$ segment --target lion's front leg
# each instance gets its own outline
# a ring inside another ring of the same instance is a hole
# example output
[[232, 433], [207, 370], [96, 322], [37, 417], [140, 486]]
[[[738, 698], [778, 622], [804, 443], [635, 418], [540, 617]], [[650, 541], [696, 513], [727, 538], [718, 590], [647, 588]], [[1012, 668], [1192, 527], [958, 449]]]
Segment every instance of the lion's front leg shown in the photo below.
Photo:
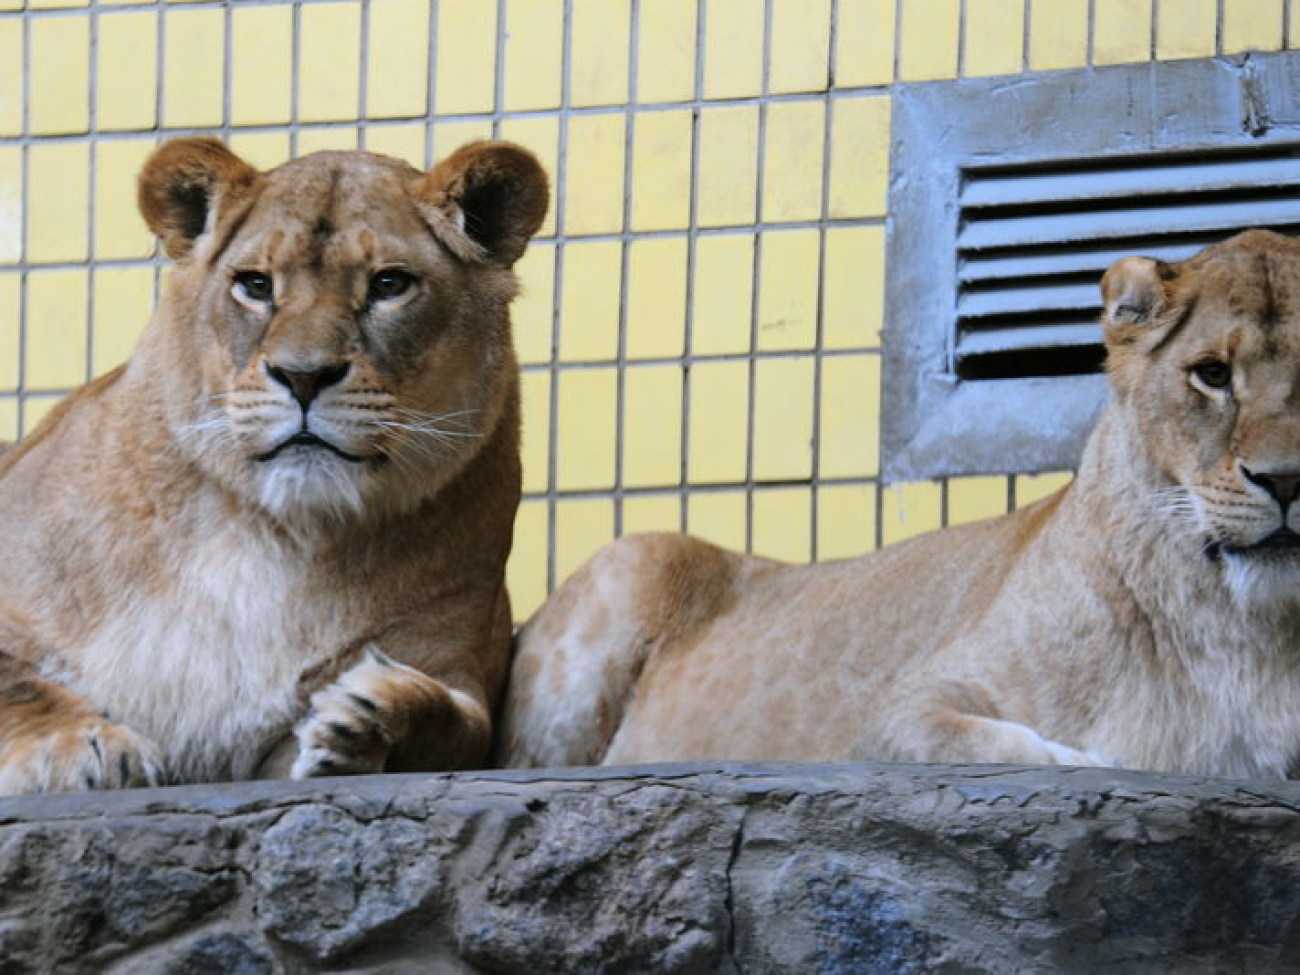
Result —
[[299, 751], [289, 774], [295, 779], [334, 775], [405, 771], [428, 771], [465, 767], [465, 756], [486, 750], [491, 723], [486, 707], [474, 698], [370, 647], [357, 663], [311, 697], [311, 709], [295, 730]]
[[0, 651], [0, 795], [10, 795], [152, 785], [160, 782], [162, 764], [157, 747], [142, 735], [105, 717], [77, 694], [40, 676], [34, 667]]

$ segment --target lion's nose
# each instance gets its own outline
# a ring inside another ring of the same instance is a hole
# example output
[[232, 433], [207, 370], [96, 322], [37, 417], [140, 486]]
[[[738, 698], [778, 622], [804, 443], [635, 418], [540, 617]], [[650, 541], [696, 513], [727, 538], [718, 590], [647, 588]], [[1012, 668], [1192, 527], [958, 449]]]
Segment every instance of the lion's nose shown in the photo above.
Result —
[[1300, 492], [1300, 474], [1276, 474], [1251, 471], [1243, 465], [1240, 469], [1247, 480], [1265, 489], [1284, 509], [1292, 503]]
[[304, 411], [323, 389], [341, 382], [346, 375], [350, 367], [347, 362], [318, 367], [310, 370], [287, 369], [266, 363], [266, 370], [269, 377], [289, 389]]

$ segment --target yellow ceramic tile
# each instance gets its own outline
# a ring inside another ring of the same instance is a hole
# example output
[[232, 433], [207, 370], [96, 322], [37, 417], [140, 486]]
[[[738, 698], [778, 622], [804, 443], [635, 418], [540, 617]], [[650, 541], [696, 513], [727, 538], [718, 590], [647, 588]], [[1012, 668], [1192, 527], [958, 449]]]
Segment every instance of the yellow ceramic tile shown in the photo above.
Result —
[[[26, 0], [0, 0], [0, 10], [18, 10], [23, 9]], [[116, 1], [121, 3], [121, 0]]]
[[882, 500], [881, 529], [883, 542], [887, 545], [939, 528], [941, 524], [941, 488], [937, 482], [919, 482], [891, 485], [883, 489]]
[[29, 150], [29, 199], [27, 257], [30, 262], [83, 261], [87, 256], [87, 218], [89, 175], [89, 151], [86, 143], [59, 143], [33, 144]]
[[571, 13], [572, 18], [570, 56], [570, 104], [577, 106], [621, 104], [627, 100], [630, 17], [630, 0], [572, 0]]
[[621, 232], [623, 220], [625, 118], [620, 115], [573, 116], [569, 122], [569, 130], [565, 225], [566, 232], [571, 235]]
[[25, 384], [28, 389], [49, 390], [74, 388], [86, 380], [87, 272], [79, 271], [33, 271], [27, 278], [27, 319], [25, 361]]
[[525, 500], [520, 506], [516, 516], [513, 546], [507, 567], [507, 583], [513, 618], [518, 622], [527, 619], [543, 602], [547, 594], [547, 568], [549, 547], [547, 506], [545, 502]]
[[538, 493], [546, 491], [549, 483], [550, 417], [551, 378], [549, 373], [540, 371], [524, 371], [521, 376], [523, 490], [528, 493]]
[[182, 127], [213, 126], [221, 124], [223, 115], [224, 19], [222, 11], [213, 9], [169, 9], [165, 14], [163, 121], [167, 126]]
[[637, 100], [642, 103], [682, 101], [693, 99], [695, 90], [696, 30], [697, 0], [650, 0], [639, 5]]
[[811, 558], [811, 492], [807, 487], [757, 490], [753, 500], [753, 550], [755, 554], [788, 562], [805, 563]]
[[136, 189], [138, 173], [154, 147], [153, 140], [102, 141], [95, 146], [94, 256], [98, 259], [116, 259], [147, 258], [155, 252], [155, 242], [138, 210]]
[[633, 163], [631, 221], [633, 230], [654, 230], [685, 229], [689, 223], [692, 136], [692, 117], [689, 111], [657, 111], [638, 114], [635, 118], [633, 130]]
[[366, 114], [368, 118], [418, 117], [426, 114], [428, 107], [428, 68], [430, 4], [425, 0], [372, 0], [369, 6], [369, 43], [367, 79]]
[[32, 18], [29, 22], [30, 38], [29, 63], [30, 87], [29, 118], [31, 133], [40, 135], [78, 133], [87, 131], [89, 123], [89, 20], [86, 16]]
[[439, 114], [465, 114], [491, 112], [495, 102], [495, 63], [497, 24], [497, 4], [478, 0], [442, 0], [438, 5], [437, 45], [434, 94], [436, 109]]
[[555, 245], [533, 243], [514, 268], [520, 283], [520, 293], [512, 305], [511, 313], [516, 350], [521, 363], [546, 363], [551, 358], [554, 287]]
[[1292, 49], [1300, 47], [1300, 0], [1288, 0], [1289, 6], [1289, 22], [1287, 42], [1287, 47]]
[[719, 99], [756, 96], [762, 94], [765, 3], [761, 0], [712, 0], [706, 6], [705, 39], [704, 91], [706, 99]]
[[635, 533], [656, 532], [678, 532], [681, 528], [682, 498], [676, 494], [664, 495], [631, 496], [624, 499], [622, 517], [622, 531], [624, 535]]
[[[19, 377], [21, 303], [21, 283], [19, 274], [15, 272], [0, 273], [0, 392], [12, 392], [17, 388]], [[0, 439], [6, 439], [6, 433], [0, 429]]]
[[255, 6], [235, 7], [232, 13], [231, 121], [236, 125], [288, 123], [292, 117], [292, 10], [288, 6]]
[[817, 495], [818, 512], [817, 527], [817, 557], [819, 561], [857, 556], [875, 548], [876, 487], [869, 485], [832, 485], [819, 488]]
[[560, 359], [567, 362], [612, 360], [616, 356], [618, 347], [619, 312], [622, 245], [614, 241], [569, 244], [565, 249], [560, 322]]
[[756, 481], [785, 481], [810, 477], [812, 464], [813, 360], [806, 358], [760, 360], [756, 365], [753, 474]]
[[746, 353], [751, 347], [751, 321], [754, 250], [754, 238], [748, 235], [728, 235], [699, 237], [697, 246], [694, 283], [691, 350], [695, 355]]
[[153, 304], [153, 269], [146, 268], [101, 268], [94, 272], [92, 296], [94, 309], [91, 373], [100, 375], [126, 360], [134, 348], [138, 338], [148, 321]]
[[439, 160], [448, 156], [456, 149], [468, 142], [491, 138], [492, 129], [490, 120], [454, 122], [437, 122], [433, 124], [433, 158]]
[[833, 103], [828, 211], [831, 218], [843, 218], [884, 215], [888, 186], [891, 103], [888, 97], [865, 97], [837, 98]]
[[235, 131], [230, 137], [228, 144], [232, 151], [252, 165], [262, 170], [268, 170], [285, 162], [290, 158], [290, 139], [287, 132], [255, 132]]
[[839, 0], [836, 41], [835, 84], [841, 87], [852, 87], [889, 84], [894, 78], [894, 56], [895, 24], [897, 5], [896, 0]]
[[768, 109], [765, 148], [765, 173], [762, 216], [764, 221], [816, 220], [822, 212], [823, 153], [825, 142], [825, 106], [820, 100], [809, 102], [779, 102], [771, 104]]
[[1016, 475], [1015, 480], [1016, 507], [1023, 507], [1057, 492], [1073, 479], [1073, 473], [1052, 473], [1037, 475]]
[[984, 76], [1019, 73], [1024, 65], [1024, 26], [1025, 0], [966, 0], [965, 27], [963, 42], [963, 73], [968, 76]]
[[822, 364], [821, 410], [819, 473], [822, 477], [845, 477], [874, 476], [878, 470], [881, 364], [878, 355], [825, 358]]
[[819, 235], [815, 229], [766, 233], [761, 236], [758, 348], [762, 350], [793, 350], [812, 349], [816, 346], [819, 269]]
[[369, 151], [376, 152], [406, 161], [417, 169], [424, 169], [427, 138], [424, 122], [366, 127], [362, 132], [365, 148]]
[[628, 487], [654, 487], [678, 485], [682, 479], [681, 432], [683, 369], [679, 365], [633, 367], [626, 370], [624, 376], [624, 423], [622, 473], [623, 484]]
[[552, 109], [561, 105], [562, 89], [563, 20], [563, 0], [510, 0], [507, 6], [503, 95], [505, 108], [510, 111]]
[[828, 349], [879, 347], [883, 319], [885, 263], [883, 226], [862, 227], [834, 228], [827, 231], [823, 293], [823, 346]]
[[699, 224], [705, 227], [749, 225], [755, 221], [758, 147], [758, 109], [750, 106], [703, 108], [699, 122], [699, 162], [697, 214]]
[[96, 101], [97, 127], [101, 130], [152, 129], [156, 123], [156, 57], [158, 18], [154, 12], [123, 12], [102, 15], [98, 20]]
[[297, 112], [299, 120], [305, 122], [351, 120], [359, 116], [360, 58], [360, 6], [354, 3], [304, 5], [300, 17], [300, 63]]
[[688, 480], [694, 484], [742, 482], [746, 476], [748, 429], [748, 400], [749, 380], [747, 363], [739, 361], [697, 362], [691, 368], [689, 379], [690, 390]]
[[17, 262], [22, 254], [22, 154], [19, 148], [0, 148], [0, 263]]
[[687, 247], [685, 237], [636, 239], [629, 248], [626, 355], [633, 359], [673, 357], [683, 354], [685, 341]]
[[769, 73], [769, 91], [774, 93], [819, 92], [829, 89], [829, 69], [831, 0], [772, 0], [772, 45]]
[[84, 7], [88, 6], [89, 0], [28, 0], [27, 5], [27, 9], [50, 9]]
[[1224, 0], [1222, 23], [1222, 54], [1230, 54], [1250, 50], [1273, 51], [1283, 46], [1283, 0]]
[[960, 8], [958, 0], [908, 0], [901, 5], [900, 38], [898, 56], [898, 76], [903, 81], [932, 80], [952, 78], [956, 75], [959, 38]]
[[1151, 55], [1152, 0], [1095, 0], [1093, 19], [1093, 62], [1098, 65], [1149, 60]]
[[356, 128], [350, 126], [300, 130], [298, 137], [296, 155], [300, 157], [317, 151], [328, 150], [355, 150], [359, 144], [359, 134]]
[[614, 514], [612, 501], [605, 499], [585, 499], [558, 502], [556, 513], [556, 537], [554, 541], [557, 585], [563, 581], [614, 537]]
[[615, 480], [616, 372], [611, 368], [566, 370], [559, 375], [558, 420], [556, 451], [557, 465], [557, 486], [559, 490], [588, 490], [613, 488]]
[[64, 393], [56, 394], [29, 394], [23, 398], [23, 420], [20, 436], [24, 436], [32, 432], [64, 398]]
[[1216, 40], [1218, 20], [1218, 0], [1157, 0], [1157, 57], [1161, 60], [1213, 56], [1216, 52]]
[[1087, 64], [1087, 45], [1089, 0], [1030, 0], [1030, 19], [1028, 64], [1032, 70], [1044, 70], [1077, 67]]
[[1008, 486], [1006, 476], [954, 477], [948, 481], [948, 503], [947, 524], [954, 525], [981, 520], [1005, 514], [1008, 506]]
[[559, 120], [553, 116], [509, 118], [502, 120], [500, 128], [500, 138], [514, 142], [528, 148], [538, 159], [550, 179], [551, 197], [546, 216], [538, 231], [537, 237], [554, 236], [556, 217], [556, 183], [558, 168]]
[[20, 134], [22, 130], [23, 74], [23, 51], [22, 20], [0, 20], [0, 136], [12, 136]]
[[18, 398], [14, 396], [0, 396], [0, 440], [13, 442], [19, 438], [20, 434], [18, 419]]
[[689, 494], [687, 505], [687, 529], [690, 534], [728, 549], [739, 551], [746, 547], [746, 496], [739, 492], [706, 492]]

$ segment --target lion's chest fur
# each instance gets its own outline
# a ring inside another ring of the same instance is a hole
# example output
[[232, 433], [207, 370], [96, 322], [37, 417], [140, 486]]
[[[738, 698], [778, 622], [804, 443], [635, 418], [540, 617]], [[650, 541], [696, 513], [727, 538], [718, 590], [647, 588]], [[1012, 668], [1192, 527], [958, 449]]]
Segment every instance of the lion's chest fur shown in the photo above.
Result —
[[339, 647], [337, 627], [310, 591], [303, 565], [278, 545], [237, 529], [228, 529], [182, 546], [161, 586], [154, 585], [146, 596], [125, 588], [116, 610], [98, 622], [81, 648], [67, 682], [114, 718], [150, 736], [166, 757], [169, 775], [182, 780], [214, 780], [250, 777], [265, 749], [288, 730], [299, 715], [298, 680], [303, 671]]

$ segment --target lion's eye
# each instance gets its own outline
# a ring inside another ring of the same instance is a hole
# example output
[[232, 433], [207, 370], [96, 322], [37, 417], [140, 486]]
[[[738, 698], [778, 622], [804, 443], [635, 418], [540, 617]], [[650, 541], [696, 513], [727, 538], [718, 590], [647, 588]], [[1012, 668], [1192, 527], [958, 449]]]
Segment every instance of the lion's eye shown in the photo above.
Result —
[[396, 298], [406, 293], [414, 282], [413, 275], [398, 269], [385, 269], [377, 272], [371, 276], [368, 287], [368, 300], [372, 302]]
[[1213, 389], [1223, 389], [1229, 386], [1232, 380], [1232, 370], [1229, 364], [1217, 359], [1206, 359], [1192, 366], [1191, 371], [1199, 381], [1207, 387]]
[[269, 275], [255, 271], [241, 271], [234, 275], [234, 288], [246, 298], [255, 302], [266, 302], [271, 300], [273, 296], [273, 284], [272, 279]]

